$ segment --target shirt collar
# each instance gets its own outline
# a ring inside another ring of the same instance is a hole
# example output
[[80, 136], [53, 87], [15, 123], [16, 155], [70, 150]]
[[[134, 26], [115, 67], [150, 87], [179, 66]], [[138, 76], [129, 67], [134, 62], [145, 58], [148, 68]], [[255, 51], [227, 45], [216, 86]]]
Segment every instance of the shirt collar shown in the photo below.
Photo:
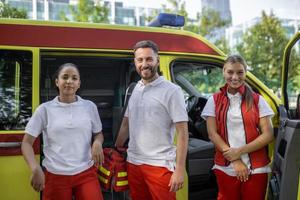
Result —
[[[147, 84], [147, 85], [154, 86], [154, 87], [158, 85], [165, 80], [163, 76], [160, 76], [153, 81]], [[145, 86], [145, 85], [142, 80], [139, 80], [138, 82], [141, 86]]]
[[76, 95], [76, 97], [77, 101], [70, 103], [68, 103], [60, 102], [57, 95], [53, 100], [55, 104], [62, 106], [67, 106], [76, 105], [80, 105], [82, 102], [82, 98], [80, 96]]
[[227, 91], [227, 95], [229, 99], [236, 98], [241, 98], [242, 96], [238, 91], [236, 94], [232, 94]]

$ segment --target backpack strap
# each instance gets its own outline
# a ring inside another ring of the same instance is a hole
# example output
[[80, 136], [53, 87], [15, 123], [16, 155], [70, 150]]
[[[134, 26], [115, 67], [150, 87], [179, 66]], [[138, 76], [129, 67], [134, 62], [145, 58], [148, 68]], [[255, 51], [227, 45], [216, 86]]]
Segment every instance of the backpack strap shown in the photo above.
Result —
[[134, 83], [133, 81], [128, 87], [126, 90], [125, 99], [124, 106], [122, 112], [122, 116], [121, 114], [122, 118], [123, 118], [124, 115], [128, 104], [129, 100], [134, 89], [136, 85], [135, 81]]
[[129, 100], [136, 85], [136, 82], [132, 82], [128, 87], [126, 90], [125, 97], [124, 105], [122, 109], [119, 122], [118, 127], [116, 130], [116, 133], [114, 138], [113, 139], [113, 143], [114, 145], [118, 136], [119, 131], [121, 127], [123, 117], [124, 117], [128, 104]]

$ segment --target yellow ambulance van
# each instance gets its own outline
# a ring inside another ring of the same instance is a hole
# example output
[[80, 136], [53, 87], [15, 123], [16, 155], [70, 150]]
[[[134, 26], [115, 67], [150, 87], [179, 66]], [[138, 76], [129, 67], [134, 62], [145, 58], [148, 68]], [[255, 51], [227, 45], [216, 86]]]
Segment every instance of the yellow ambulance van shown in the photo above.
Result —
[[[56, 93], [52, 76], [59, 65], [68, 62], [74, 63], [80, 67], [82, 86], [79, 94], [84, 98], [91, 100], [97, 105], [102, 120], [105, 139], [104, 147], [112, 145], [116, 130], [120, 122], [120, 117], [126, 89], [129, 84], [139, 79], [134, 67], [132, 47], [138, 40], [152, 40], [160, 46], [160, 70], [165, 78], [174, 82], [180, 86], [185, 94], [187, 109], [189, 116], [189, 147], [187, 165], [187, 174], [185, 188], [177, 192], [177, 199], [183, 200], [192, 199], [215, 199], [217, 192], [215, 178], [211, 170], [213, 164], [214, 146], [208, 139], [205, 122], [199, 117], [208, 97], [223, 85], [222, 68], [225, 56], [219, 49], [200, 36], [183, 30], [152, 27], [139, 27], [69, 22], [58, 22], [6, 19], [0, 19], [0, 199], [7, 200], [40, 200], [40, 194], [35, 192], [30, 185], [30, 177], [31, 173], [21, 154], [20, 148], [25, 126], [38, 105], [55, 97]], [[247, 72], [247, 83], [265, 98], [276, 114], [273, 120], [276, 133], [279, 123], [279, 108], [280, 100], [259, 80], [251, 72]], [[283, 117], [280, 128], [281, 132], [291, 131], [290, 125], [296, 129], [293, 135], [299, 135], [299, 123], [292, 120], [288, 117]], [[34, 145], [36, 158], [42, 161], [42, 138], [40, 137]], [[290, 144], [286, 141], [286, 149], [282, 150], [282, 144], [279, 144], [279, 157], [285, 150], [287, 151]], [[282, 180], [274, 179], [277, 184], [285, 180], [283, 175]], [[298, 172], [292, 176], [299, 178], [299, 161]], [[284, 102], [286, 110], [290, 108], [285, 100]], [[285, 134], [281, 134], [282, 140], [285, 140]], [[290, 180], [290, 176], [286, 178]]]

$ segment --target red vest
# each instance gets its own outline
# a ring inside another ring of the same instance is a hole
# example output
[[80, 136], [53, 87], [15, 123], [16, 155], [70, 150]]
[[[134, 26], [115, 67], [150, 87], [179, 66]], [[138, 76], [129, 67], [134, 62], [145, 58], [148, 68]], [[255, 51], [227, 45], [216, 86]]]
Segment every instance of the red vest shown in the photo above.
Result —
[[[258, 106], [259, 96], [257, 93], [252, 92], [253, 98], [253, 105], [251, 109], [247, 110], [246, 102], [243, 93], [244, 95], [245, 89], [244, 85], [239, 88], [239, 92], [242, 96], [241, 110], [245, 133], [246, 141], [247, 144], [251, 142], [257, 138], [260, 133], [258, 128], [259, 126], [259, 110]], [[223, 86], [219, 92], [214, 94], [213, 96], [215, 104], [215, 110], [217, 130], [218, 133], [229, 146], [228, 138], [227, 125], [227, 114], [229, 106], [229, 100], [227, 96], [227, 85]], [[267, 148], [265, 147], [256, 151], [249, 153], [250, 162], [251, 164], [251, 168], [257, 168], [265, 166], [270, 162], [268, 155]], [[226, 166], [231, 163], [225, 159], [221, 151], [216, 148], [215, 159], [215, 163], [222, 166]]]

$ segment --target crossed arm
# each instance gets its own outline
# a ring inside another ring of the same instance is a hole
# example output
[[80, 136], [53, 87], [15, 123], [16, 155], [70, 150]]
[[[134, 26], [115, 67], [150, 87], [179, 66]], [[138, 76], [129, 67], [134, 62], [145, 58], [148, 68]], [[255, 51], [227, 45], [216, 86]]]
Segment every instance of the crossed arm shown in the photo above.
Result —
[[241, 147], [237, 148], [230, 148], [225, 151], [223, 155], [227, 160], [232, 161], [233, 161], [240, 158], [242, 154], [250, 153], [262, 148], [269, 144], [274, 138], [273, 129], [271, 119], [271, 118], [267, 116], [259, 119], [259, 128], [261, 133], [256, 139], [249, 143]]
[[261, 134], [253, 141], [245, 145], [238, 148], [231, 148], [220, 136], [217, 132], [216, 121], [215, 117], [207, 117], [207, 127], [210, 140], [214, 143], [216, 147], [219, 151], [223, 152], [223, 156], [229, 161], [231, 162], [239, 180], [244, 181], [248, 180], [249, 171], [245, 165], [240, 158], [242, 154], [250, 153], [257, 150], [262, 148], [268, 144], [274, 139], [271, 118], [268, 116], [260, 118], [259, 123], [259, 127]]

